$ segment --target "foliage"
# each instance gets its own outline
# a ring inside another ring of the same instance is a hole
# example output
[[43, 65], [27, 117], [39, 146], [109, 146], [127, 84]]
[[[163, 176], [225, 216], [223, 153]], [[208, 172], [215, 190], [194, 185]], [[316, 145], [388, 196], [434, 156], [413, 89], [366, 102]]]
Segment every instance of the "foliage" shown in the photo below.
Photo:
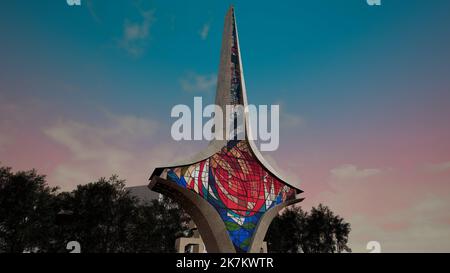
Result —
[[267, 239], [269, 252], [294, 253], [302, 252], [307, 253], [330, 253], [351, 252], [351, 249], [347, 246], [348, 240], [348, 236], [351, 230], [350, 224], [345, 222], [343, 218], [335, 214], [326, 206], [320, 204], [317, 208], [313, 207], [310, 213], [304, 212], [301, 208], [297, 207], [287, 209], [280, 215], [276, 217], [269, 228], [266, 238]]
[[49, 248], [50, 241], [47, 239], [51, 237], [54, 230], [54, 223], [56, 214], [54, 210], [54, 200], [56, 188], [51, 188], [46, 185], [45, 176], [39, 175], [35, 170], [13, 173], [10, 168], [0, 167], [0, 252], [16, 252], [31, 251], [38, 248], [44, 251]]
[[[48, 187], [44, 175], [39, 175], [35, 170], [12, 172], [11, 168], [0, 167], [0, 252], [68, 252], [66, 246], [69, 241], [79, 241], [82, 252], [93, 253], [106, 253], [127, 252], [132, 253], [149, 252], [153, 253], [166, 252], [174, 252], [175, 240], [179, 236], [188, 234], [189, 216], [173, 201], [167, 198], [144, 203], [129, 194], [124, 181], [114, 175], [107, 179], [102, 178], [94, 182], [79, 186], [71, 192], [58, 192], [56, 188]], [[287, 209], [273, 221], [266, 236], [269, 251], [294, 253], [301, 252], [311, 253], [324, 252], [350, 252], [351, 250], [347, 245], [350, 225], [324, 205], [320, 205], [308, 213], [297, 207]]]
[[135, 252], [174, 252], [175, 241], [177, 237], [186, 232], [189, 219], [180, 207], [170, 199], [154, 200], [150, 203], [141, 203], [136, 198], [131, 196], [125, 187], [125, 181], [113, 176], [108, 179], [102, 178], [95, 182], [79, 186], [71, 192], [65, 192], [57, 193], [57, 189], [48, 187], [45, 180], [45, 176], [38, 175], [35, 170], [24, 172], [13, 173], [10, 168], [1, 167], [0, 172], [0, 252], [14, 252], [18, 253], [26, 251], [39, 252], [67, 252], [66, 246], [69, 241], [76, 241], [80, 243], [82, 252], [94, 253]]

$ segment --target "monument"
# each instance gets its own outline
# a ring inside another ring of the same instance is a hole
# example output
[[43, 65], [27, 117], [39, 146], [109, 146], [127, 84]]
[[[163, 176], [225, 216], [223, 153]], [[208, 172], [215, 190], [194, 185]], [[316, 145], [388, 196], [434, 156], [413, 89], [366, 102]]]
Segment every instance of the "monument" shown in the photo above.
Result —
[[[208, 252], [215, 253], [225, 253], [260, 252], [266, 232], [271, 222], [281, 209], [302, 201], [298, 196], [304, 191], [291, 185], [265, 160], [252, 139], [247, 137], [250, 133], [249, 119], [246, 112], [244, 119], [246, 134], [245, 139], [239, 140], [235, 138], [228, 140], [212, 140], [206, 149], [197, 154], [192, 159], [157, 168], [151, 173], [149, 188], [177, 200], [194, 221]], [[225, 110], [226, 105], [244, 106], [248, 105], [239, 44], [239, 39], [234, 9], [230, 7], [225, 19], [216, 95], [216, 104]], [[224, 133], [225, 128], [221, 128]]]

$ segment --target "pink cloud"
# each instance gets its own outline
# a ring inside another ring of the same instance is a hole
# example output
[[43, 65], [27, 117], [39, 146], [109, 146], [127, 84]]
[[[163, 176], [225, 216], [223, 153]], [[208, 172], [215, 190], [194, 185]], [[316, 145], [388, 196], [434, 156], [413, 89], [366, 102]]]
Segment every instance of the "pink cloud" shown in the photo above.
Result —
[[158, 132], [165, 130], [170, 133], [169, 128], [162, 127], [156, 121], [146, 118], [100, 111], [98, 118], [103, 121], [96, 123], [51, 116], [43, 117], [45, 107], [38, 104], [26, 106], [22, 104], [9, 103], [7, 107], [0, 108], [2, 118], [0, 124], [2, 128], [0, 152], [1, 165], [12, 166], [16, 170], [23, 170], [35, 168], [41, 173], [46, 174], [50, 185], [59, 187], [63, 190], [72, 190], [76, 185], [91, 182], [99, 178], [117, 174], [122, 178], [127, 179], [128, 185], [143, 185], [148, 183], [148, 178], [153, 168], [171, 161], [180, 157], [187, 157], [196, 152], [191, 146], [184, 143], [178, 143], [164, 137], [158, 136]]

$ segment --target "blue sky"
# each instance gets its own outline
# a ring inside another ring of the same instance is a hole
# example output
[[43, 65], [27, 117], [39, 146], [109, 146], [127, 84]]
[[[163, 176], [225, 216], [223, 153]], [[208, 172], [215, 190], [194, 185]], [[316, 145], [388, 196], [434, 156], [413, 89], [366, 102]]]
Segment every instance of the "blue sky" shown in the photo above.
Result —
[[[188, 100], [192, 93], [183, 92], [179, 80], [192, 74], [210, 76], [217, 72], [223, 16], [231, 1], [84, 1], [81, 7], [69, 7], [62, 1], [9, 1], [3, 5], [1, 13], [1, 30], [9, 39], [4, 39], [1, 46], [2, 58], [3, 82], [17, 82], [21, 77], [20, 84], [42, 87], [41, 92], [19, 90], [25, 94], [58, 101], [64, 105], [68, 101], [89, 109], [93, 103], [154, 115], [174, 103]], [[435, 1], [431, 4], [423, 1], [383, 1], [382, 7], [370, 7], [362, 0], [347, 1], [284, 1], [275, 5], [272, 1], [259, 1], [257, 5], [248, 1], [236, 1], [236, 5], [244, 63], [250, 99], [256, 103], [269, 103], [280, 100], [294, 111], [300, 110], [306, 115], [319, 118], [323, 115], [332, 114], [337, 104], [351, 111], [368, 110], [367, 100], [372, 100], [377, 108], [386, 100], [380, 94], [388, 92], [403, 102], [402, 92], [420, 93], [406, 77], [426, 74], [430, 79], [440, 77], [448, 71], [449, 48], [448, 12], [450, 5], [447, 1]], [[126, 24], [149, 28], [143, 36], [123, 46]], [[398, 86], [394, 93], [382, 85], [388, 82]], [[199, 34], [206, 24], [209, 30], [204, 41]], [[155, 101], [159, 102], [150, 108], [157, 110], [152, 112], [147, 105]], [[419, 65], [409, 65], [412, 58]], [[143, 16], [145, 12], [150, 13], [148, 20]], [[429, 69], [430, 64], [435, 68], [432, 73]], [[20, 96], [17, 91], [10, 96]], [[167, 100], [168, 94], [175, 100]], [[214, 92], [209, 92], [211, 101]]]

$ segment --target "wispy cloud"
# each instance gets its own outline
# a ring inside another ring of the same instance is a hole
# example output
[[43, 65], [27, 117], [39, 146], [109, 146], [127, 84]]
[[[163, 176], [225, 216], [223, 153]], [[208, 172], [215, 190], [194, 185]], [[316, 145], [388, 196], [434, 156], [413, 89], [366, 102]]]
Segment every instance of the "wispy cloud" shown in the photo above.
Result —
[[286, 129], [291, 129], [300, 127], [306, 124], [306, 121], [304, 117], [296, 113], [290, 112], [288, 107], [284, 101], [278, 101], [277, 103], [280, 107], [280, 126], [283, 130]]
[[338, 167], [331, 170], [330, 169], [331, 177], [340, 180], [349, 180], [360, 179], [369, 177], [380, 174], [382, 171], [379, 169], [360, 169], [356, 166], [352, 164], [345, 164]]
[[10, 142], [10, 138], [6, 135], [4, 135], [0, 133], [0, 150]]
[[128, 153], [120, 152], [114, 147], [118, 147], [127, 146], [128, 142], [136, 141], [138, 137], [151, 136], [155, 130], [154, 128], [156, 125], [149, 121], [144, 120], [131, 116], [115, 116], [110, 118], [110, 122], [111, 126], [107, 127], [100, 127], [84, 123], [71, 120], [61, 120], [51, 127], [44, 130], [44, 133], [52, 139], [68, 148], [72, 153], [76, 159], [84, 160], [97, 159], [102, 158], [118, 168], [121, 161], [132, 157]]
[[20, 101], [8, 100], [0, 95], [0, 165], [10, 166], [17, 170], [24, 170], [35, 168], [41, 173], [46, 174], [49, 185], [58, 187], [62, 190], [71, 190], [78, 185], [94, 181], [99, 178], [117, 174], [122, 178], [126, 179], [128, 186], [147, 184], [150, 173], [155, 167], [163, 166], [180, 158], [180, 154], [187, 157], [196, 153], [196, 144], [172, 141], [166, 134], [171, 131], [167, 124], [161, 123], [150, 118], [128, 114], [115, 113], [104, 107], [99, 107], [98, 111], [93, 113], [86, 119], [80, 119], [68, 116], [61, 112], [56, 116], [52, 114], [47, 117], [48, 111], [51, 107], [50, 102], [27, 98]]
[[202, 40], [206, 40], [209, 34], [210, 28], [210, 24], [209, 22], [204, 24], [199, 32], [199, 34]]
[[445, 162], [433, 164], [427, 164], [425, 165], [425, 169], [430, 172], [436, 173], [440, 173], [448, 171], [450, 171], [450, 160], [449, 162]]
[[297, 128], [305, 124], [306, 123], [305, 119], [301, 116], [296, 114], [290, 113], [283, 111], [281, 111], [280, 116], [280, 123], [281, 127], [286, 128]]
[[150, 173], [153, 168], [172, 162], [182, 154], [188, 157], [194, 153], [193, 145], [185, 144], [171, 143], [166, 137], [162, 142], [158, 133], [164, 130], [164, 125], [153, 120], [132, 115], [125, 115], [112, 113], [104, 110], [104, 120], [100, 125], [88, 122], [69, 119], [60, 119], [41, 130], [54, 146], [59, 146], [67, 150], [67, 155], [54, 166], [48, 176], [48, 180], [51, 185], [57, 185], [63, 190], [72, 190], [76, 185], [91, 182], [98, 178], [116, 174], [127, 180], [127, 186], [146, 184]]
[[97, 23], [101, 23], [101, 21], [96, 12], [94, 6], [93, 0], [87, 0], [86, 3], [87, 8], [91, 16]]
[[[44, 134], [54, 141], [67, 149], [70, 153], [70, 160], [58, 165], [54, 173], [50, 175], [49, 179], [60, 186], [64, 189], [76, 184], [85, 183], [100, 176], [106, 176], [115, 173], [126, 174], [126, 177], [133, 178], [133, 174], [128, 172], [129, 166], [139, 166], [138, 162], [141, 155], [136, 153], [136, 144], [147, 141], [156, 133], [158, 126], [156, 122], [140, 118], [130, 115], [121, 115], [107, 114], [107, 121], [101, 126], [86, 123], [72, 120], [60, 120], [51, 126], [43, 130]], [[141, 165], [142, 171], [146, 169]]]
[[217, 78], [218, 77], [214, 74], [210, 74], [206, 75], [198, 74], [193, 72], [189, 72], [180, 79], [180, 84], [182, 89], [187, 92], [208, 92], [212, 90], [216, 84]]
[[140, 56], [144, 51], [147, 46], [148, 40], [150, 36], [150, 30], [155, 20], [154, 10], [147, 11], [142, 11], [141, 14], [142, 19], [138, 22], [129, 20], [129, 19], [125, 20], [122, 37], [119, 42], [119, 46], [127, 51], [131, 55], [135, 57]]
[[350, 241], [350, 245], [355, 252], [369, 252], [365, 249], [366, 243], [370, 240], [375, 240], [381, 243], [382, 252], [447, 252], [450, 247], [450, 242], [448, 235], [450, 231], [448, 212], [450, 208], [450, 196], [441, 196], [432, 194], [428, 194], [420, 197], [414, 204], [409, 207], [398, 209], [394, 207], [377, 220], [365, 215], [355, 215], [348, 218], [352, 225], [352, 229]]

